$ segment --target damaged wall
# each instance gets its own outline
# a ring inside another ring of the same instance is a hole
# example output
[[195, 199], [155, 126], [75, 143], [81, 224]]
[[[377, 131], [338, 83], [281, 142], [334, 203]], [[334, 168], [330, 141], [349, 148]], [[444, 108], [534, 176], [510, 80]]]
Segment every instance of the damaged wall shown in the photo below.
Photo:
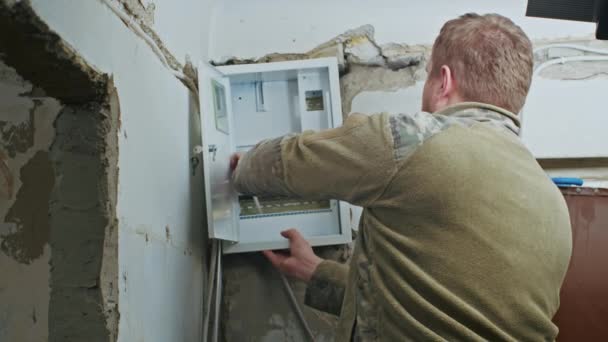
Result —
[[445, 21], [464, 13], [473, 11], [481, 13], [500, 13], [512, 18], [524, 28], [533, 39], [552, 38], [589, 35], [595, 32], [595, 24], [524, 17], [527, 0], [464, 0], [460, 1], [446, 0], [418, 1], [388, 0], [377, 0], [372, 3], [365, 1], [335, 0], [331, 1], [315, 0], [290, 2], [288, 7], [282, 0], [259, 0], [254, 2], [245, 0], [224, 0], [219, 7], [216, 33], [218, 38], [212, 42], [211, 56], [216, 59], [226, 56], [259, 57], [271, 52], [299, 53], [305, 51], [318, 44], [349, 29], [366, 24], [372, 24], [376, 29], [378, 43], [403, 42], [410, 44], [431, 44]]
[[[200, 144], [199, 121], [196, 97], [161, 63], [148, 44], [137, 35], [102, 1], [54, 1], [32, 0], [33, 9], [89, 62], [101, 71], [112, 75], [120, 100], [120, 128], [118, 134], [118, 201], [117, 205], [118, 245], [119, 341], [194, 341], [200, 339], [202, 316], [205, 255], [204, 242], [201, 167], [192, 168], [190, 162], [193, 147]], [[179, 2], [154, 0], [154, 21], [148, 25], [181, 65], [186, 65], [186, 54], [195, 62], [206, 55], [205, 36], [208, 30], [203, 21], [211, 11], [211, 1], [184, 0]]]
[[55, 181], [55, 177], [49, 156], [51, 145], [55, 138], [55, 129], [53, 124], [62, 107], [57, 100], [46, 96], [24, 79], [13, 69], [0, 60], [0, 269], [2, 273], [0, 280], [0, 341], [43, 341], [48, 339], [48, 318], [50, 295], [50, 267], [51, 249], [49, 244], [50, 224], [48, 218], [49, 200]]
[[[52, 143], [37, 142], [36, 148], [49, 151], [48, 162], [55, 173], [54, 187], [47, 202], [51, 226], [47, 246], [31, 265], [17, 265], [36, 276], [36, 294], [21, 307], [7, 308], [11, 316], [1, 310], [0, 341], [8, 333], [39, 334], [31, 340], [48, 340], [127, 341], [199, 341], [201, 332], [206, 253], [203, 222], [202, 168], [190, 165], [193, 147], [200, 144], [200, 129], [197, 98], [176, 76], [188, 60], [206, 59], [213, 1], [107, 1], [113, 8], [100, 1], [22, 1], [2, 0], [0, 6], [2, 12], [14, 5], [31, 18], [40, 19], [45, 29], [56, 33], [77, 57], [56, 49], [57, 39], [47, 41], [48, 51], [73, 62], [89, 64], [106, 77], [111, 76], [112, 87], [94, 88], [86, 86], [62, 89], [63, 81], [76, 79], [80, 75], [60, 64], [48, 69], [37, 68], [33, 74], [48, 94], [56, 94], [64, 106], [57, 109], [54, 125], [40, 130], [41, 134], [50, 129]], [[166, 68], [147, 42], [133, 31], [133, 22], [158, 44], [173, 70]], [[32, 61], [45, 65], [50, 57], [34, 55], [29, 58], [12, 58], [11, 63], [21, 71], [31, 73]], [[0, 180], [4, 185], [2, 195], [28, 190], [27, 197], [32, 198], [31, 189], [20, 185], [18, 180], [10, 182], [3, 176]], [[20, 278], [0, 279], [0, 296], [13, 294]], [[113, 160], [96, 159], [114, 148]], [[15, 13], [4, 12], [3, 23], [11, 23]], [[90, 94], [97, 101], [72, 104]], [[19, 110], [28, 118], [27, 103], [18, 103]], [[27, 167], [21, 167], [22, 176], [16, 178], [30, 180]], [[3, 328], [17, 319], [20, 325], [10, 330]], [[144, 3], [146, 13], [137, 11], [137, 3]], [[0, 259], [2, 266], [17, 259], [11, 255], [10, 260]], [[104, 217], [94, 216], [90, 210], [107, 213]], [[20, 33], [27, 35], [31, 28], [25, 25]], [[43, 310], [48, 305], [48, 318], [37, 310]], [[20, 115], [8, 121], [25, 120]], [[2, 233], [13, 228], [2, 225]], [[120, 18], [112, 8], [122, 10]], [[115, 174], [107, 173], [108, 167], [116, 170]], [[11, 173], [19, 168], [11, 164]], [[41, 328], [28, 329], [37, 323]], [[35, 123], [42, 125], [47, 121], [39, 120]], [[11, 126], [2, 125], [3, 132]], [[21, 294], [29, 289], [21, 287]]]
[[[8, 133], [16, 121], [25, 121], [3, 140], [2, 153], [8, 155], [7, 164], [15, 163], [31, 152], [25, 149], [23, 156], [16, 154], [12, 147], [23, 148], [15, 143], [31, 144], [33, 155], [19, 171], [5, 174], [6, 184], [15, 183], [20, 187], [3, 223], [8, 230], [1, 240], [4, 261], [36, 266], [43, 248], [42, 261], [47, 268], [25, 267], [25, 274], [40, 279], [36, 288], [20, 284], [9, 283], [14, 296], [7, 303], [19, 303], [2, 312], [9, 317], [26, 311], [31, 313], [28, 319], [17, 322], [2, 322], [3, 333], [18, 340], [45, 341], [62, 341], [79, 340], [102, 341], [115, 340], [118, 321], [116, 284], [118, 277], [116, 229], [115, 225], [116, 193], [118, 102], [111, 80], [90, 67], [76, 52], [48, 28], [25, 2], [15, 4], [0, 2], [0, 52], [7, 67], [3, 67], [7, 82], [26, 87], [26, 92], [5, 91], [7, 103], [13, 104], [1, 112]], [[53, 105], [52, 111], [41, 117], [34, 110], [29, 117], [22, 112], [28, 108], [28, 98], [36, 105]], [[20, 281], [18, 273], [6, 278], [8, 282]], [[42, 310], [30, 304], [33, 298], [44, 306]], [[27, 76], [28, 82], [16, 76], [13, 67], [20, 75]], [[28, 130], [34, 136], [34, 140], [27, 138]], [[22, 290], [15, 293], [15, 286], [21, 286]], [[31, 321], [36, 326], [24, 327]]]

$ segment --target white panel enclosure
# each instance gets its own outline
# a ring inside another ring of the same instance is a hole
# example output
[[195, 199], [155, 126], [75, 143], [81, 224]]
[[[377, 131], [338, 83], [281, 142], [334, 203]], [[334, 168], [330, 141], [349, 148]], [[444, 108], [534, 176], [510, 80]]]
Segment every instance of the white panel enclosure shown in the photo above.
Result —
[[[337, 200], [316, 201], [285, 198], [258, 198], [235, 194], [229, 182], [229, 169], [228, 156], [234, 151], [245, 152], [262, 140], [307, 130], [321, 130], [336, 127], [342, 124], [342, 120], [337, 61], [334, 57], [310, 60], [219, 67], [215, 69], [205, 64], [199, 70], [203, 134], [206, 190], [210, 237], [224, 240], [224, 253], [232, 253], [287, 248], [289, 242], [280, 235], [280, 231], [293, 227], [297, 228], [313, 246], [347, 243], [351, 241], [351, 236], [348, 204]], [[223, 85], [224, 91], [220, 90], [217, 84]], [[226, 100], [223, 105], [222, 92]]]

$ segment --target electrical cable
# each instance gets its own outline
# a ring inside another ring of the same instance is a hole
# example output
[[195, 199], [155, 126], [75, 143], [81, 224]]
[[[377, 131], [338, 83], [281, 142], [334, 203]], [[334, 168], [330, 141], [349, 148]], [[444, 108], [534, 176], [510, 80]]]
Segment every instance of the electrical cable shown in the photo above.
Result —
[[536, 48], [533, 53], [536, 54], [542, 51], [547, 50], [554, 48], [570, 49], [582, 51], [591, 53], [608, 55], [608, 50], [588, 47], [586, 46], [571, 44], [549, 44], [551, 45], [547, 45]]
[[608, 61], [608, 56], [591, 56], [588, 55], [584, 56], [580, 56], [564, 57], [552, 59], [540, 64], [534, 71], [534, 76], [540, 75], [540, 72], [550, 66], [572, 62], [576, 62], [599, 61]]
[[188, 86], [188, 88], [196, 94], [199, 94], [194, 81], [180, 70], [176, 70], [172, 67], [170, 65], [166, 57], [160, 48], [148, 34], [144, 32], [140, 25], [133, 20], [129, 15], [124, 12], [115, 4], [110, 0], [100, 0], [105, 4], [138, 36], [146, 42], [147, 44], [157, 56], [165, 67], [177, 78]]
[[299, 304], [287, 279], [283, 274], [279, 272], [283, 285], [286, 291], [296, 313], [304, 329], [310, 340], [314, 342], [315, 338], [313, 333], [307, 321]]
[[202, 337], [204, 342], [208, 341], [209, 328], [210, 320], [212, 305], [211, 305], [213, 298], [215, 281], [215, 277], [217, 262], [217, 250], [219, 242], [216, 240], [212, 240], [212, 246], [209, 275], [209, 279], [207, 287], [207, 297], [206, 306], [204, 314], [203, 333]]
[[214, 326], [213, 333], [213, 337], [212, 341], [217, 342], [219, 337], [219, 329], [220, 313], [222, 293], [222, 264], [221, 266], [222, 258], [222, 245], [221, 241], [217, 241], [218, 246], [217, 251], [217, 271], [216, 278], [215, 301]]

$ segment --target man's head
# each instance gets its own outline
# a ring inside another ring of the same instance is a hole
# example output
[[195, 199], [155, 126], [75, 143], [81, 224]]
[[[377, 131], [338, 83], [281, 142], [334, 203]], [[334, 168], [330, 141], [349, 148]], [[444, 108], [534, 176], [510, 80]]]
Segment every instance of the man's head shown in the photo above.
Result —
[[466, 101], [482, 102], [504, 108], [514, 113], [519, 113], [523, 107], [531, 83], [533, 68], [533, 60], [532, 43], [522, 29], [507, 18], [496, 14], [479, 15], [475, 14], [466, 14], [458, 18], [447, 22], [443, 27], [433, 46], [431, 59], [427, 66], [428, 76], [424, 89], [422, 110], [433, 113], [453, 104]]

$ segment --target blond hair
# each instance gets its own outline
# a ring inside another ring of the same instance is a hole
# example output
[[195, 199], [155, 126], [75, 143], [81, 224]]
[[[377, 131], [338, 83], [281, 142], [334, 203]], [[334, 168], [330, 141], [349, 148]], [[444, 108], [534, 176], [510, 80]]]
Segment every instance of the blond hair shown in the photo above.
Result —
[[487, 103], [501, 107], [515, 113], [519, 113], [523, 106], [530, 87], [533, 69], [533, 60], [532, 43], [523, 30], [509, 19], [497, 14], [478, 15], [473, 13], [469, 13], [447, 22], [442, 28], [434, 44], [431, 59], [431, 77], [437, 77], [442, 66], [446, 65], [450, 67], [454, 75], [459, 93], [464, 100]]

